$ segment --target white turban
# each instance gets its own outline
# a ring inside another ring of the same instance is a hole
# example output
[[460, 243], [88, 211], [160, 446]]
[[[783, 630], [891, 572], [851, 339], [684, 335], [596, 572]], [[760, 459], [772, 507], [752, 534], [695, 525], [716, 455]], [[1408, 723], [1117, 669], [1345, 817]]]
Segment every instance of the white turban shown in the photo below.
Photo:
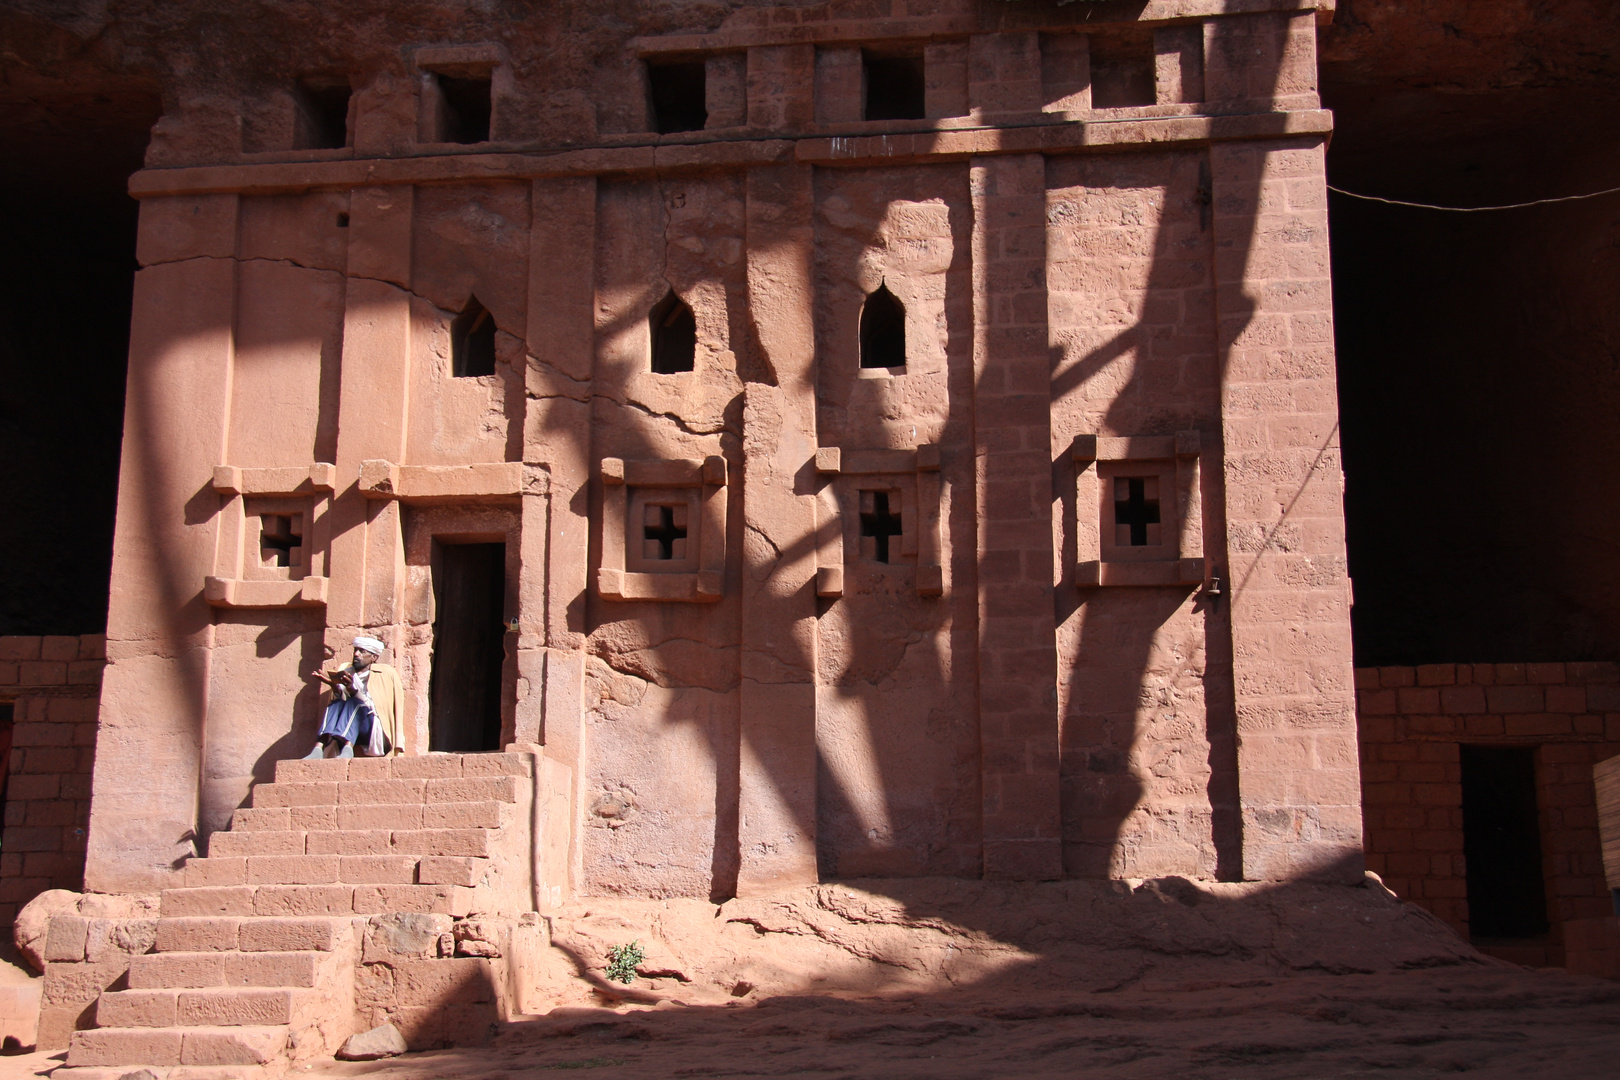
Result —
[[368, 636], [358, 636], [353, 641], [354, 647], [379, 656], [384, 652], [385, 646], [382, 641]]

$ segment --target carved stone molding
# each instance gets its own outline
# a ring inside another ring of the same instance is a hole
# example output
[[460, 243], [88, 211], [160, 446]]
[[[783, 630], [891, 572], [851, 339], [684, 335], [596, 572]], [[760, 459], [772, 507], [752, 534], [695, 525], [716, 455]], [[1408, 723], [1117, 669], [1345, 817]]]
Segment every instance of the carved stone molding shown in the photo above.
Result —
[[1076, 472], [1077, 562], [1075, 580], [1078, 586], [1153, 586], [1201, 584], [1205, 580], [1200, 487], [1200, 436], [1196, 430], [1169, 436], [1131, 437], [1078, 436], [1071, 453]]
[[701, 459], [645, 460], [602, 459], [600, 475], [603, 484], [602, 563], [597, 572], [597, 592], [605, 600], [637, 601], [716, 602], [722, 598], [726, 563], [726, 507], [727, 467], [724, 458], [716, 455]]
[[315, 463], [305, 468], [254, 469], [223, 466], [215, 468], [212, 487], [226, 499], [221, 509], [215, 556], [215, 573], [205, 578], [204, 597], [213, 606], [231, 608], [322, 606], [327, 603], [330, 541], [330, 506], [337, 472], [331, 463]]
[[[822, 477], [894, 478], [901, 505], [885, 508], [900, 518], [900, 531], [892, 537], [899, 542], [899, 556], [915, 558], [916, 590], [921, 597], [939, 597], [945, 593], [941, 548], [941, 506], [940, 447], [935, 444], [923, 444], [915, 449], [845, 450], [834, 446], [817, 449], [814, 468]], [[851, 484], [824, 483], [817, 494], [817, 595], [828, 599], [843, 596], [847, 522], [872, 511], [870, 495], [880, 489], [860, 478]]]

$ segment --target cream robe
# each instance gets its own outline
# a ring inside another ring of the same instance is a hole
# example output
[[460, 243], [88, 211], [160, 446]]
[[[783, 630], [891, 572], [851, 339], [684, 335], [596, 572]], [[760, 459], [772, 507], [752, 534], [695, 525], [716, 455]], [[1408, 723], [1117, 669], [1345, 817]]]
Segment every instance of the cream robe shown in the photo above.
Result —
[[[367, 683], [367, 695], [370, 699], [376, 719], [389, 743], [392, 755], [403, 754], [403, 684], [397, 670], [389, 665], [374, 661], [369, 670], [370, 674]], [[353, 671], [352, 663], [343, 666], [340, 670]]]

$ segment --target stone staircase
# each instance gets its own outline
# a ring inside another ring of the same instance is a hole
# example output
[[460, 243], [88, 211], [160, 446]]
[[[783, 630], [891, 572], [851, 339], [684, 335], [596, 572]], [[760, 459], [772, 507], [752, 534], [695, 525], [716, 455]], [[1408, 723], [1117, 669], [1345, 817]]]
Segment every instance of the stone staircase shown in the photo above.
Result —
[[364, 932], [372, 916], [396, 913], [517, 915], [533, 908], [530, 817], [533, 803], [532, 757], [509, 753], [279, 762], [274, 783], [255, 787], [251, 807], [235, 811], [230, 830], [212, 836], [207, 857], [188, 861], [179, 887], [163, 891], [154, 952], [132, 958], [126, 989], [105, 990], [96, 1002], [96, 1027], [73, 1033], [63, 1077], [113, 1080], [134, 1067], [183, 1068], [210, 1077], [332, 1054], [347, 1036], [373, 1025], [356, 1005], [356, 979]]

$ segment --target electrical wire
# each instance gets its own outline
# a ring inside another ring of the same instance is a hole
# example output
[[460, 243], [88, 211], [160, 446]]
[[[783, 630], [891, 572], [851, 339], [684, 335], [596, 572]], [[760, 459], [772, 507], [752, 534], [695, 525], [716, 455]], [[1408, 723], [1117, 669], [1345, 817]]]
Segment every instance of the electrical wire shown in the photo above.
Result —
[[1546, 198], [1521, 203], [1476, 207], [1465, 207], [1443, 206], [1355, 193], [1327, 184], [1328, 190], [1353, 198], [1399, 206], [1454, 212], [1479, 212], [1516, 209], [1540, 205], [1589, 199], [1620, 192], [1620, 186], [1586, 194]]

